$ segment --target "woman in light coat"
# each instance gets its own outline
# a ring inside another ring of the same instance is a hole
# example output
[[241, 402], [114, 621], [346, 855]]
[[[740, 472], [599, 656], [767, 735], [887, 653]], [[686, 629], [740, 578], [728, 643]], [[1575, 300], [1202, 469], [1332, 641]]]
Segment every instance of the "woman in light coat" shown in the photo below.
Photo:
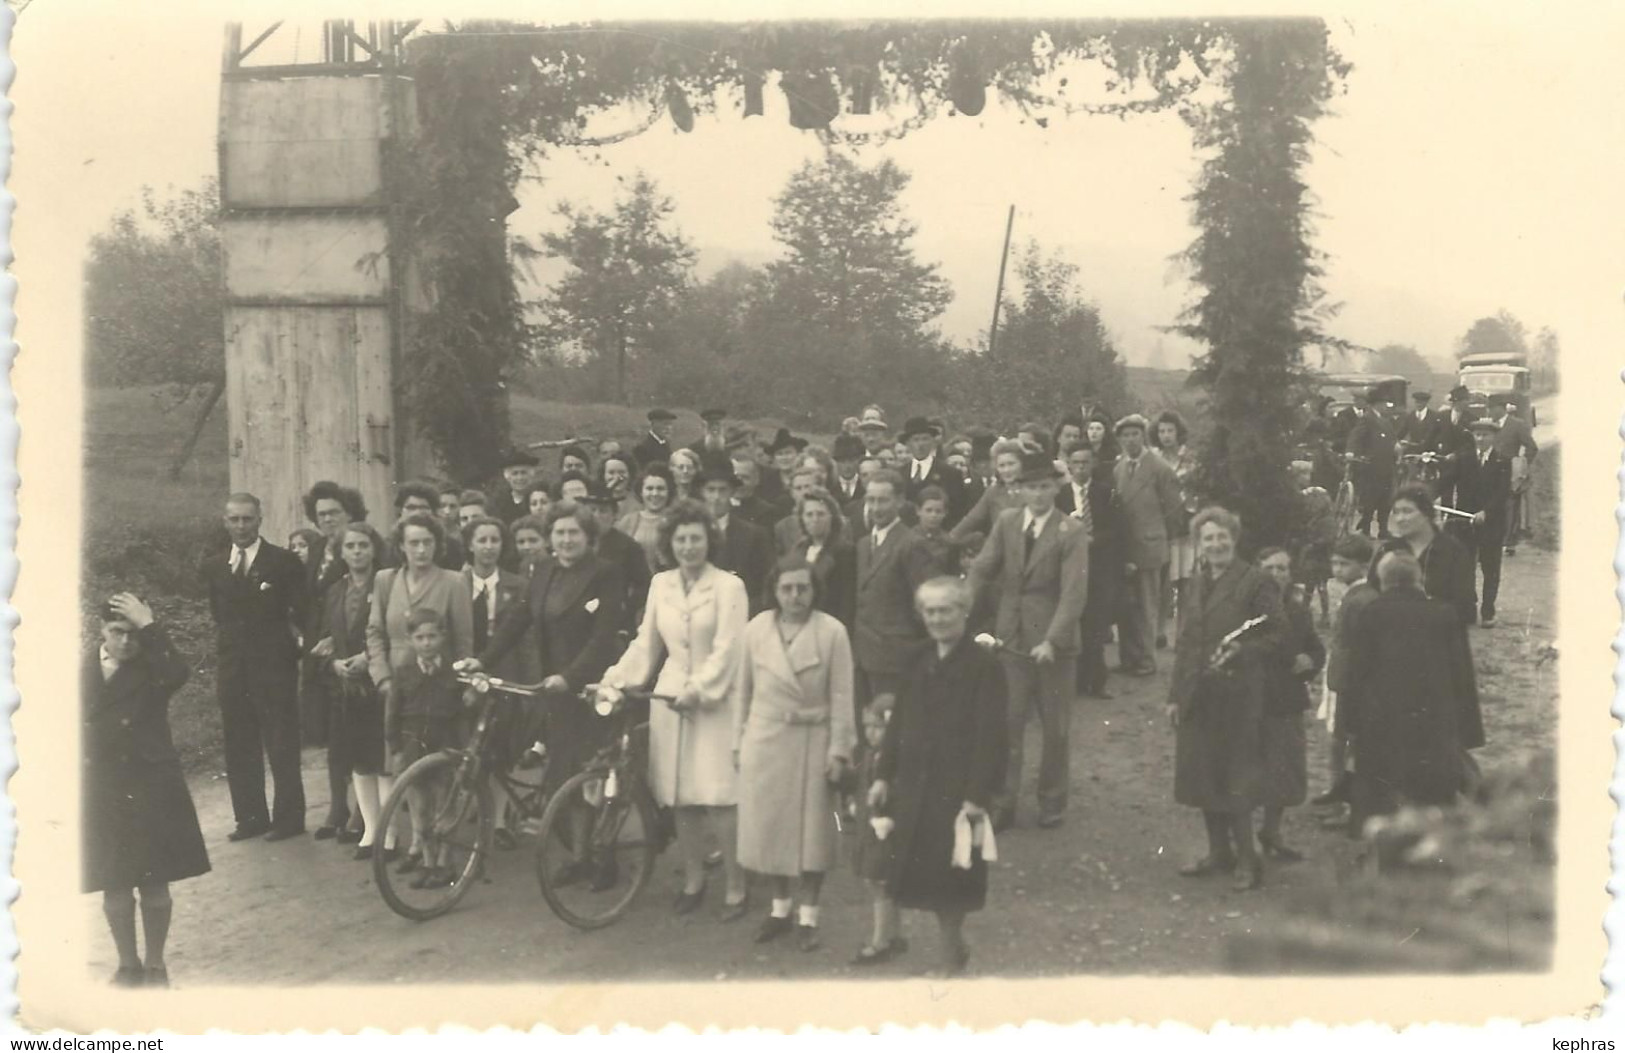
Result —
[[683, 501], [667, 515], [661, 527], [660, 554], [676, 568], [653, 575], [640, 631], [620, 661], [605, 674], [601, 684], [610, 689], [641, 687], [654, 679], [654, 692], [673, 701], [651, 705], [648, 784], [658, 804], [675, 808], [678, 846], [684, 870], [684, 886], [674, 905], [678, 914], [690, 913], [704, 902], [707, 827], [713, 827], [723, 850], [727, 887], [722, 921], [742, 918], [747, 910], [745, 877], [736, 860], [737, 773], [733, 763], [734, 719], [729, 702], [740, 640], [747, 624], [749, 605], [744, 581], [712, 565], [708, 555], [719, 547], [714, 524], [701, 506]]
[[838, 833], [835, 823], [836, 789], [849, 766], [856, 743], [853, 701], [853, 660], [846, 630], [839, 620], [815, 607], [817, 588], [812, 567], [795, 554], [780, 559], [768, 584], [778, 607], [755, 616], [746, 629], [734, 689], [739, 785], [739, 860], [741, 867], [770, 877], [773, 888], [771, 911], [756, 935], [761, 944], [791, 931], [791, 878], [800, 877], [799, 912], [794, 926], [799, 947], [806, 952], [817, 948], [818, 901], [824, 874], [835, 865]]

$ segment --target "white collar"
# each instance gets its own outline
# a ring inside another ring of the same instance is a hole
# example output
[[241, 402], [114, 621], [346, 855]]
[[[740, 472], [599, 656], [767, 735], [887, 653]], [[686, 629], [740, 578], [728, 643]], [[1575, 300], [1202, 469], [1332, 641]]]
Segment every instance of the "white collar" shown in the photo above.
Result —
[[726, 532], [730, 515], [725, 515], [715, 518], [714, 522], [718, 530], [726, 534]]
[[[246, 566], [251, 567], [257, 557], [262, 538], [257, 537], [250, 545], [240, 550], [246, 561]], [[228, 565], [235, 569], [237, 565], [239, 547], [233, 542], [228, 552]]]
[[432, 668], [426, 668], [425, 660], [420, 655], [416, 659], [420, 671], [426, 675], [433, 675], [440, 670], [441, 660], [437, 658], [434, 660]]
[[929, 474], [934, 462], [935, 453], [934, 452], [924, 460], [914, 459], [912, 463], [914, 467], [919, 469], [921, 475]]
[[1040, 516], [1034, 516], [1030, 508], [1025, 508], [1023, 516], [1023, 530], [1024, 534], [1036, 524], [1040, 533], [1051, 515], [1055, 510], [1053, 506]]
[[659, 445], [667, 445], [669, 441], [659, 437], [651, 428], [648, 435]]
[[472, 581], [476, 587], [484, 584], [490, 591], [494, 592], [499, 582], [501, 567], [494, 569], [488, 577], [482, 577], [470, 567], [470, 573]]
[[871, 535], [877, 546], [884, 543], [890, 532], [898, 523], [899, 519], [894, 519], [884, 527], [875, 527], [871, 528]]

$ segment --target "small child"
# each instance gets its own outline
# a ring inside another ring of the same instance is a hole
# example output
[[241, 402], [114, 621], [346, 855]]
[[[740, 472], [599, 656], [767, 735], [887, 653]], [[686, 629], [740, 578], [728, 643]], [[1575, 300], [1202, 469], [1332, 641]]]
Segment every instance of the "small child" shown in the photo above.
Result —
[[[464, 742], [462, 691], [449, 661], [443, 654], [446, 634], [440, 613], [423, 607], [408, 614], [407, 625], [413, 652], [412, 659], [395, 670], [386, 709], [385, 743], [393, 758], [392, 769], [398, 778], [417, 760], [444, 749], [459, 747]], [[413, 829], [413, 852], [401, 866], [404, 873], [421, 866], [424, 870], [411, 884], [416, 889], [446, 887], [454, 881], [443, 846], [426, 841], [424, 819], [435, 811], [445, 787], [432, 784], [408, 790], [408, 803]]]
[[948, 499], [944, 490], [936, 486], [929, 486], [922, 489], [918, 497], [918, 520], [917, 531], [925, 547], [932, 556], [937, 572], [944, 574], [957, 573], [954, 544], [943, 527], [947, 514]]
[[895, 702], [893, 693], [880, 693], [863, 711], [863, 731], [866, 745], [860, 767], [857, 798], [858, 841], [854, 857], [854, 870], [867, 884], [872, 898], [874, 927], [871, 938], [859, 951], [852, 961], [855, 966], [877, 965], [896, 957], [907, 949], [907, 941], [898, 934], [899, 912], [886, 887], [886, 880], [893, 860], [892, 819], [885, 814], [886, 808], [871, 809], [867, 803], [868, 791], [875, 781], [880, 751]]
[[1335, 611], [1326, 671], [1325, 694], [1317, 716], [1326, 722], [1331, 733], [1329, 764], [1332, 788], [1310, 801], [1316, 805], [1338, 805], [1350, 803], [1352, 776], [1348, 769], [1347, 720], [1338, 714], [1338, 694], [1346, 685], [1351, 642], [1351, 630], [1362, 609], [1377, 597], [1379, 591], [1365, 580], [1374, 547], [1369, 538], [1359, 534], [1350, 534], [1338, 539], [1332, 550], [1331, 566], [1333, 578], [1346, 588]]

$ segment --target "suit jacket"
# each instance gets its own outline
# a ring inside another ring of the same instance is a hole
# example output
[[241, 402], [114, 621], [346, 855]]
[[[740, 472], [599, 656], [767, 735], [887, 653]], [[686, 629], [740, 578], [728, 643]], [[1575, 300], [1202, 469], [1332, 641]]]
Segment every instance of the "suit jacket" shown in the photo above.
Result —
[[1008, 508], [1021, 506], [1023, 500], [1013, 487], [1006, 487], [1003, 483], [996, 481], [993, 485], [983, 491], [972, 508], [949, 531], [949, 538], [957, 543], [973, 532], [990, 533], [1000, 512]]
[[1486, 521], [1481, 529], [1487, 531], [1487, 536], [1504, 537], [1511, 485], [1512, 464], [1492, 446], [1485, 461], [1481, 463], [1475, 450], [1460, 462], [1455, 487], [1455, 507], [1461, 511], [1485, 513]]
[[914, 531], [905, 524], [896, 521], [877, 552], [871, 531], [864, 531], [857, 543], [854, 653], [859, 668], [868, 673], [902, 674], [908, 669], [914, 647], [926, 637], [915, 609], [914, 594], [918, 586], [933, 575], [933, 563], [930, 554], [920, 543]]
[[492, 516], [507, 525], [511, 525], [515, 520], [529, 514], [528, 497], [518, 497], [505, 485], [497, 488], [492, 496], [490, 506]]
[[[1456, 611], [1463, 632], [1477, 620], [1476, 565], [1473, 553], [1454, 537], [1446, 533], [1438, 533], [1422, 556], [1423, 586], [1429, 598], [1443, 601]], [[1390, 551], [1410, 552], [1410, 548], [1403, 539], [1393, 538], [1380, 543], [1368, 574], [1368, 580], [1375, 585], [1378, 581], [1377, 568], [1383, 555]]]
[[1075, 653], [1080, 647], [1079, 625], [1087, 596], [1089, 561], [1088, 536], [1080, 523], [1058, 509], [1052, 510], [1033, 544], [1030, 558], [1025, 553], [1026, 540], [1022, 526], [1027, 510], [1014, 508], [1002, 511], [987, 542], [970, 568], [970, 582], [977, 592], [992, 587], [999, 593], [994, 633], [1014, 649], [1026, 652], [1044, 641], [1061, 653]]
[[775, 556], [781, 556], [793, 550], [802, 534], [799, 518], [793, 512], [778, 519], [772, 526], [772, 544]]
[[386, 741], [393, 740], [400, 731], [399, 722], [402, 717], [426, 717], [442, 719], [458, 716], [462, 710], [462, 690], [457, 681], [451, 659], [443, 655], [434, 674], [425, 674], [415, 658], [398, 669], [393, 687], [392, 703], [386, 708]]
[[1394, 477], [1397, 461], [1393, 426], [1383, 414], [1368, 409], [1360, 418], [1348, 437], [1348, 451], [1365, 461], [1355, 465], [1355, 477], [1369, 486], [1380, 486]]
[[749, 604], [749, 615], [753, 616], [762, 609], [764, 584], [772, 568], [775, 557], [766, 531], [746, 521], [737, 519], [730, 513], [721, 546], [711, 563], [719, 569], [735, 574], [746, 586]]
[[1126, 457], [1120, 458], [1114, 467], [1114, 483], [1125, 526], [1124, 560], [1142, 570], [1156, 570], [1169, 560], [1169, 538], [1178, 532], [1184, 516], [1179, 482], [1173, 469], [1159, 457], [1147, 450], [1139, 457], [1139, 466], [1131, 471], [1132, 462]]
[[1420, 418], [1414, 411], [1406, 414], [1398, 430], [1397, 439], [1415, 444], [1418, 451], [1434, 450], [1440, 434], [1445, 428], [1447, 418], [1444, 412], [1428, 409]]
[[655, 462], [668, 462], [672, 453], [677, 448], [670, 442], [660, 442], [651, 431], [631, 450], [640, 470]]
[[853, 491], [849, 494], [844, 484], [838, 477], [832, 481], [828, 489], [839, 505], [844, 508], [856, 502], [861, 507], [865, 493], [865, 488], [860, 477], [855, 476], [852, 482]]
[[322, 594], [313, 631], [307, 635], [307, 649], [324, 638], [330, 637], [333, 642], [332, 656], [320, 660], [322, 681], [337, 682], [337, 677], [332, 671], [331, 662], [367, 653], [366, 627], [370, 618], [373, 588], [376, 577], [375, 573], [367, 582], [363, 599], [355, 618], [347, 618], [345, 607], [347, 575], [329, 584]]
[[700, 458], [703, 468], [707, 471], [724, 472], [730, 472], [732, 468], [732, 457], [726, 447], [711, 448], [706, 445], [704, 437], [687, 447]]
[[[827, 545], [822, 548], [816, 560], [811, 561], [814, 578], [818, 585], [820, 594], [816, 607], [838, 619], [850, 632], [853, 626], [856, 597], [856, 551], [852, 545], [843, 541], [834, 545]], [[810, 541], [804, 537], [798, 541], [794, 551], [804, 558], [809, 550]], [[763, 605], [773, 603], [774, 599], [763, 586]]]
[[552, 675], [562, 676], [574, 691], [599, 680], [620, 652], [617, 634], [625, 625], [624, 606], [626, 591], [620, 567], [591, 554], [568, 569], [551, 560], [538, 564], [521, 601], [504, 609], [479, 660], [488, 670], [517, 664], [526, 670], [526, 676], [537, 680]]
[[448, 663], [473, 655], [473, 636], [471, 593], [462, 574], [436, 567], [414, 597], [409, 597], [404, 568], [384, 570], [376, 574], [367, 630], [369, 672], [375, 684], [383, 685], [391, 681], [394, 671], [416, 661], [405, 622], [414, 608], [427, 608], [437, 611], [446, 625], [445, 656]]
[[[528, 578], [524, 575], [499, 567], [497, 573], [495, 614], [487, 622], [485, 639], [475, 638], [470, 646], [477, 655], [488, 644], [489, 639], [502, 615], [510, 609], [523, 603], [528, 590]], [[498, 676], [529, 682], [534, 681], [534, 666], [518, 663], [509, 663], [505, 668], [491, 670]], [[462, 575], [471, 597], [471, 613], [474, 591], [474, 577], [472, 568], [463, 568]]]
[[619, 568], [625, 592], [622, 608], [622, 625], [618, 627], [630, 633], [634, 630], [647, 597], [651, 574], [645, 550], [635, 540], [617, 528], [611, 528], [600, 534], [597, 544], [597, 557]]
[[307, 598], [305, 565], [292, 553], [262, 538], [254, 561], [243, 580], [233, 575], [229, 561], [230, 552], [212, 554], [204, 568], [211, 612], [216, 625], [219, 656], [223, 667], [232, 667], [238, 662], [288, 664], [291, 676], [300, 650], [295, 633], [304, 629], [311, 612]]
[[1493, 443], [1493, 447], [1509, 462], [1520, 454], [1532, 461], [1538, 453], [1538, 447], [1534, 440], [1528, 422], [1522, 418], [1508, 414], [1504, 419]]
[[753, 494], [737, 500], [730, 516], [735, 516], [769, 531], [782, 515], [781, 508]]
[[156, 623], [135, 632], [141, 648], [135, 658], [121, 664], [109, 680], [102, 676], [98, 648], [92, 647], [81, 669], [82, 752], [87, 764], [87, 779], [94, 777], [95, 769], [111, 766], [178, 764], [178, 754], [174, 746], [167, 717], [169, 700], [190, 677], [187, 662], [173, 647], [163, 627]]
[[917, 506], [919, 493], [930, 486], [937, 486], [947, 494], [947, 516], [944, 522], [944, 528], [952, 529], [969, 510], [964, 493], [964, 481], [956, 469], [946, 463], [940, 450], [934, 455], [931, 467], [924, 480], [914, 480], [913, 475], [913, 462], [898, 467], [905, 478], [905, 497], [908, 502]]

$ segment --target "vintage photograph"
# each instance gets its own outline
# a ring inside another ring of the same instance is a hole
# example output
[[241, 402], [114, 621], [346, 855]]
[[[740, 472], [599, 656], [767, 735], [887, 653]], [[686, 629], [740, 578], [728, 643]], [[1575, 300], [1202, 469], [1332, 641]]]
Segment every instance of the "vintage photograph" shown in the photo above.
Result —
[[51, 961], [91, 1002], [220, 989], [542, 984], [967, 983], [987, 979], [1541, 977], [1554, 969], [1559, 887], [1559, 565], [1565, 547], [1562, 392], [1620, 364], [1583, 303], [1600, 280], [1562, 245], [1614, 188], [1579, 126], [1549, 119], [1577, 85], [1523, 74], [1557, 60], [1556, 37], [1459, 11], [1450, 37], [1392, 15], [867, 17], [558, 21], [426, 11], [413, 19], [166, 15], [24, 3], [12, 29], [19, 76], [79, 115], [40, 143], [17, 108], [19, 172], [35, 148], [79, 204], [46, 224], [78, 286], [48, 326], [80, 351], [79, 421], [83, 511], [52, 576], [77, 577], [75, 664], [57, 672], [60, 740], [21, 743], [72, 785], [51, 800], [64, 944]]

